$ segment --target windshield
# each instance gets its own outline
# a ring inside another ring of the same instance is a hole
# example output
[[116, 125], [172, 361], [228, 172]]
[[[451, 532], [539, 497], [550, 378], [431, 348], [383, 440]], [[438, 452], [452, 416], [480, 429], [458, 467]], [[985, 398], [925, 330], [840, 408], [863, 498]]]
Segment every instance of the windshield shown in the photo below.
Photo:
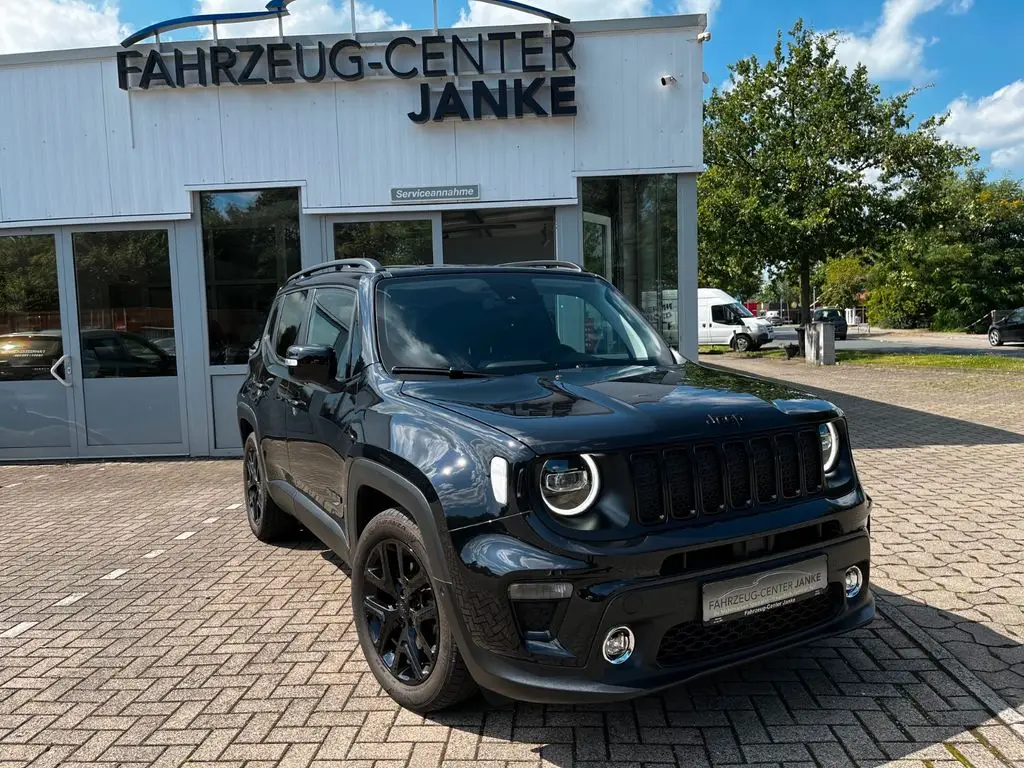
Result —
[[814, 319], [820, 321], [824, 321], [837, 320], [842, 318], [841, 313], [835, 309], [831, 309], [827, 310], [818, 310], [815, 314]]
[[377, 286], [377, 325], [381, 358], [388, 370], [397, 367], [448, 369], [499, 375], [554, 368], [604, 365], [673, 364], [672, 352], [636, 310], [605, 282], [592, 277], [526, 273], [498, 272], [384, 279]]
[[732, 312], [741, 317], [752, 317], [754, 316], [747, 307], [739, 303], [733, 303], [727, 306]]

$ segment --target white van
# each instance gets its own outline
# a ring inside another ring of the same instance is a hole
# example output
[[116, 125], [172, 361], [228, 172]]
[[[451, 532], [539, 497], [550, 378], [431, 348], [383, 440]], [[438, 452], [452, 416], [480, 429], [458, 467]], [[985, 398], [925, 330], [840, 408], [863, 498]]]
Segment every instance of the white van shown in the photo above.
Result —
[[703, 345], [727, 345], [739, 351], [755, 350], [774, 339], [774, 330], [770, 322], [755, 317], [748, 309], [727, 293], [719, 289], [709, 288], [701, 288], [698, 292], [698, 342]]

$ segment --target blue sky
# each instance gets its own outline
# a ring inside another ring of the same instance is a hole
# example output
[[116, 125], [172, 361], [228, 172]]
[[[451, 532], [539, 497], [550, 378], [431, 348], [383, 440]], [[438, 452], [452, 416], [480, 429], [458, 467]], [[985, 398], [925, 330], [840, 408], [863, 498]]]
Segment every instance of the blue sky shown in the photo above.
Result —
[[[1017, 0], [711, 0], [526, 0], [576, 19], [709, 11], [713, 40], [705, 46], [705, 68], [714, 87], [727, 80], [727, 64], [751, 54], [770, 56], [777, 29], [788, 29], [799, 16], [816, 29], [838, 31], [843, 37], [839, 55], [847, 62], [863, 61], [886, 92], [922, 87], [911, 106], [919, 117], [950, 110], [954, 113], [944, 133], [950, 138], [979, 147], [983, 164], [992, 168], [995, 175], [1024, 176], [1024, 70], [1020, 56], [1020, 33], [1024, 28], [1024, 2]], [[114, 44], [126, 33], [155, 22], [192, 13], [260, 9], [266, 0], [32, 0], [0, 0], [7, 22], [0, 30], [0, 52]], [[357, 27], [365, 30], [408, 26], [424, 29], [432, 24], [431, 0], [358, 0]], [[294, 0], [286, 27], [293, 32], [339, 32], [348, 30], [348, 0]], [[526, 20], [521, 16], [492, 5], [461, 0], [438, 0], [441, 25], [468, 23], [487, 25]]]

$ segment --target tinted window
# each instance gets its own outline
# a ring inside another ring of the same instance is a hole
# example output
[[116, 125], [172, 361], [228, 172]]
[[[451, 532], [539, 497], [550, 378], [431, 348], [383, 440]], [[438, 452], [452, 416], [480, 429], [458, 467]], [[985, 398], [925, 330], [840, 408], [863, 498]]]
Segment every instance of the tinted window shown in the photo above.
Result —
[[720, 323], [730, 323], [732, 319], [724, 305], [712, 305], [712, 321]]
[[388, 367], [400, 366], [471, 370], [495, 373], [508, 373], [557, 367], [581, 367], [590, 365], [672, 363], [671, 353], [654, 331], [628, 302], [605, 282], [589, 277], [572, 277], [517, 273], [493, 273], [489, 274], [386, 279], [378, 284], [377, 321], [382, 359]]
[[284, 296], [281, 301], [277, 326], [274, 332], [273, 347], [278, 357], [282, 358], [286, 357], [288, 348], [298, 342], [299, 334], [306, 312], [307, 291], [298, 291]]

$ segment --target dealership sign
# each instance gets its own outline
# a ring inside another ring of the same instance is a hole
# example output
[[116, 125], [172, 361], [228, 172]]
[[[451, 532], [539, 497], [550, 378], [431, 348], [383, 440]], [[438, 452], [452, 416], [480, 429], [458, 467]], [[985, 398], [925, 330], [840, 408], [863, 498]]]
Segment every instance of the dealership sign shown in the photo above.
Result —
[[[331, 81], [352, 83], [368, 79], [420, 79], [418, 102], [407, 117], [418, 123], [456, 118], [466, 121], [485, 117], [576, 116], [573, 46], [576, 38], [568, 27], [548, 30], [507, 30], [467, 35], [397, 36], [384, 45], [366, 45], [352, 38], [333, 41], [199, 46], [162, 51], [154, 48], [144, 52], [132, 49], [117, 52], [117, 81], [122, 90], [180, 89], [190, 87], [280, 86]], [[440, 90], [432, 87], [431, 81], [445, 81]]]
[[473, 185], [462, 185], [431, 187], [391, 188], [391, 202], [396, 204], [442, 202], [455, 202], [476, 201], [480, 199], [480, 187], [477, 183]]

